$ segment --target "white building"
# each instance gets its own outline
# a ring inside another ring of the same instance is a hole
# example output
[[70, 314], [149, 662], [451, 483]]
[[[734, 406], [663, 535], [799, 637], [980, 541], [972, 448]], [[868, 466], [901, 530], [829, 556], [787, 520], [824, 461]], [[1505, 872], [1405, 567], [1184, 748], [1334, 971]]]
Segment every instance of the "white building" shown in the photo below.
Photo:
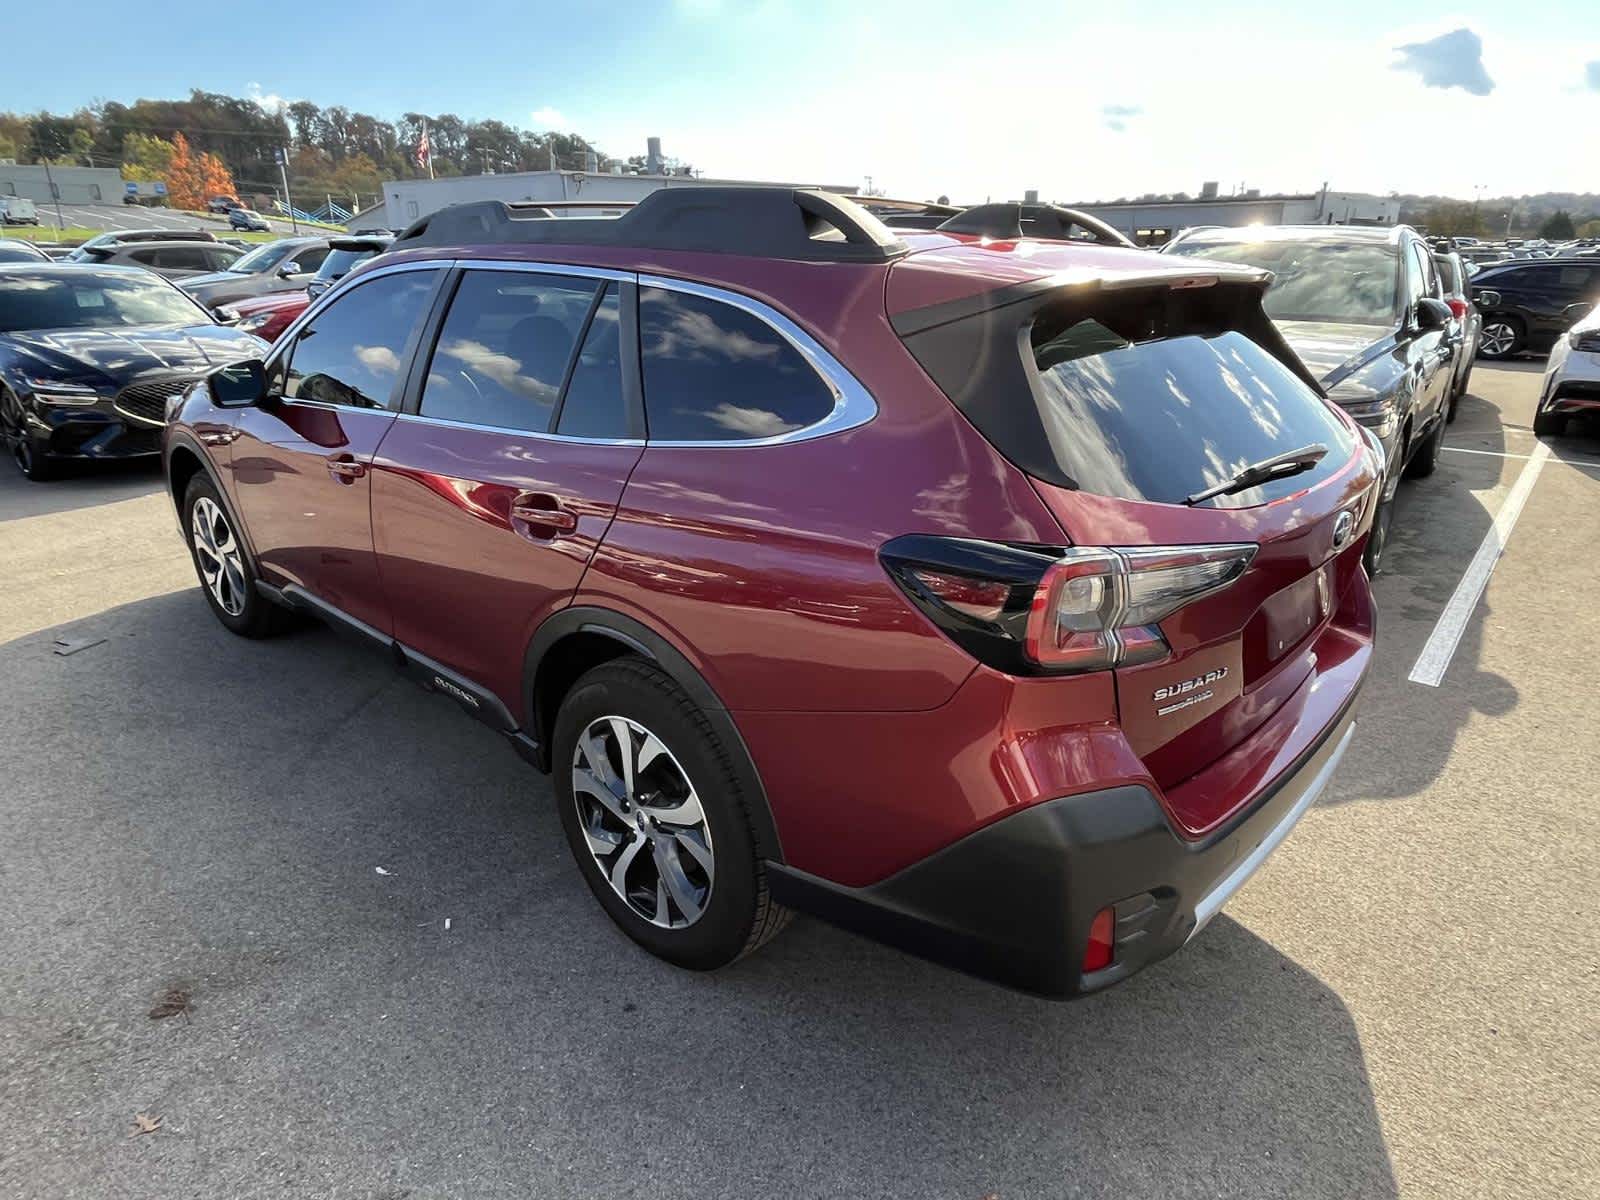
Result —
[[[119, 169], [112, 168], [93, 168], [64, 166], [46, 166], [0, 163], [0, 195], [28, 198], [41, 205], [57, 200], [72, 204], [120, 204], [125, 188]], [[57, 194], [52, 195], [52, 182]]]
[[1200, 198], [1187, 200], [1154, 200], [1070, 205], [1105, 221], [1142, 244], [1161, 245], [1182, 229], [1200, 226], [1218, 226], [1332, 224], [1391, 225], [1399, 221], [1400, 201], [1396, 198], [1323, 190], [1311, 194], [1263, 195], [1252, 192], [1230, 196], [1217, 196], [1214, 184], [1206, 184]]
[[[658, 188], [721, 186], [820, 186], [807, 184], [769, 183], [759, 181], [705, 178], [674, 174], [617, 174], [563, 170], [387, 181], [383, 186], [383, 204], [380, 211], [367, 210], [354, 216], [348, 226], [351, 230], [381, 227], [402, 230], [420, 217], [454, 204], [480, 200], [524, 201], [614, 201], [631, 205]], [[820, 185], [830, 192], [854, 193], [857, 188]]]

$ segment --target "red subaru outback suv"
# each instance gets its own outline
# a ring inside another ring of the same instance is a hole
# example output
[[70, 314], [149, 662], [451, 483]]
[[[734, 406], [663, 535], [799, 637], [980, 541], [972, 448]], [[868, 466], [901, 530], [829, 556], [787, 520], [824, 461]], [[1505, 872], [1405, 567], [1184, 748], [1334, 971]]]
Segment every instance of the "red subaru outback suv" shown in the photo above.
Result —
[[553, 777], [562, 823], [582, 877], [621, 930], [660, 957], [693, 969], [720, 967], [768, 940], [796, 908], [1017, 988], [1064, 997], [1113, 984], [1179, 947], [1210, 919], [1312, 805], [1351, 739], [1352, 705], [1371, 656], [1373, 605], [1361, 558], [1382, 470], [1357, 429], [1325, 400], [1261, 311], [1264, 272], [1117, 248], [890, 230], [848, 200], [808, 190], [708, 189], [659, 191], [619, 218], [553, 218], [495, 202], [454, 207], [425, 218], [310, 308], [261, 361], [221, 370], [176, 402], [164, 444], [169, 481], [207, 602], [229, 630], [260, 637], [296, 608], [378, 646], [401, 671], [456, 702]]

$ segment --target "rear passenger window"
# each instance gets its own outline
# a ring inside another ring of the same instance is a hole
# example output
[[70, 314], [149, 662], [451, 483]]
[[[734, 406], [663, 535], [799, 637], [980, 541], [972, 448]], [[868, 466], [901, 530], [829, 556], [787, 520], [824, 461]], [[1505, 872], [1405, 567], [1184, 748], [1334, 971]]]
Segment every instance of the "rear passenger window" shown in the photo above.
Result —
[[621, 353], [619, 288], [614, 282], [607, 287], [601, 305], [595, 310], [562, 402], [555, 432], [568, 436], [592, 438], [626, 438], [630, 432], [621, 381]]
[[441, 329], [421, 396], [420, 415], [445, 420], [541, 433], [549, 430], [568, 365], [599, 286], [596, 281], [530, 273], [471, 270], [465, 273]]
[[397, 400], [408, 342], [426, 312], [438, 272], [425, 269], [380, 276], [345, 293], [299, 333], [291, 350], [284, 394], [290, 398], [340, 405], [375, 408], [391, 407]]
[[828, 417], [835, 407], [834, 393], [808, 361], [789, 341], [763, 320], [729, 304], [682, 292], [647, 287], [640, 290], [639, 310], [644, 390], [650, 439], [656, 441], [714, 441], [767, 438], [803, 429]]

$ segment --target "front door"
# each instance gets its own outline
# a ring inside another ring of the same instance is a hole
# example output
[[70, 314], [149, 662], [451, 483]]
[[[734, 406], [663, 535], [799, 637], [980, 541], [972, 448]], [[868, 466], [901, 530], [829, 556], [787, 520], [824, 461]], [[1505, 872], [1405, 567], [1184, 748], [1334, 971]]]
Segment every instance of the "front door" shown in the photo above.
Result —
[[643, 419], [638, 397], [632, 277], [468, 266], [462, 273], [428, 360], [414, 412], [402, 413], [377, 454], [373, 479], [374, 542], [398, 641], [492, 691], [514, 713], [520, 709], [523, 652], [540, 622], [568, 602], [611, 521], [624, 486], [643, 449]]
[[264, 578], [273, 584], [298, 586], [372, 627], [389, 632], [390, 621], [373, 551], [370, 506], [370, 469], [375, 453], [394, 422], [408, 363], [442, 272], [436, 268], [381, 274], [349, 290], [302, 329], [268, 361], [268, 397], [263, 406], [241, 410], [232, 461], [234, 488]]

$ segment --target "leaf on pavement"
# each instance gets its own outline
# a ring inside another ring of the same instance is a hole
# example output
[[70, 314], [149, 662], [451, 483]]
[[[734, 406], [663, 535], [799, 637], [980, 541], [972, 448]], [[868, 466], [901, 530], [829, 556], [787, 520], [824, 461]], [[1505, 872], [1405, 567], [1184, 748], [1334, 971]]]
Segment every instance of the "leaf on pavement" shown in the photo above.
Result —
[[129, 1136], [134, 1137], [155, 1132], [162, 1127], [163, 1118], [159, 1116], [153, 1117], [146, 1113], [136, 1113], [133, 1121], [135, 1128]]

